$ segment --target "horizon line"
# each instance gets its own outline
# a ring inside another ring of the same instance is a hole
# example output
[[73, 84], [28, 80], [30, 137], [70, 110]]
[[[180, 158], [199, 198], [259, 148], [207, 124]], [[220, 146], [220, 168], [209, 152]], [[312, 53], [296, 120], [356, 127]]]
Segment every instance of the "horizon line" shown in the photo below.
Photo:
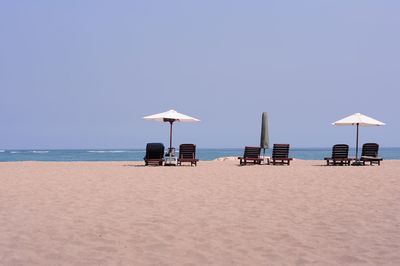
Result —
[[[0, 148], [0, 151], [24, 150], [37, 150], [41, 151], [48, 150], [144, 150], [147, 148], [143, 147], [139, 147], [141, 148]], [[330, 149], [333, 147], [331, 146], [312, 146], [314, 147], [308, 146], [310, 147], [302, 146], [292, 146], [289, 148], [294, 149]], [[199, 149], [244, 149], [244, 145], [243, 147], [196, 147]], [[380, 146], [380, 148], [400, 148], [400, 146]], [[268, 150], [272, 150], [273, 146], [269, 148], [265, 148]], [[354, 146], [349, 146], [349, 148], [357, 148]], [[361, 145], [358, 147], [360, 148], [363, 146]], [[255, 146], [253, 147], [257, 147], [259, 146]]]

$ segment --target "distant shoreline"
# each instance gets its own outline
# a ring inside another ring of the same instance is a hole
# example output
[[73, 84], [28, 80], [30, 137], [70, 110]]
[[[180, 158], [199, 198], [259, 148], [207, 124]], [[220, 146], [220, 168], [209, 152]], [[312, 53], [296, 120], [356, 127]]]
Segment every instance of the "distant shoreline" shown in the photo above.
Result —
[[[61, 161], [59, 162], [79, 161], [142, 161], [145, 154], [145, 149], [79, 149], [75, 150], [71, 149], [66, 150], [56, 149], [38, 149], [20, 150], [16, 149], [10, 150], [0, 150], [0, 162], [9, 161]], [[229, 157], [237, 157], [243, 155], [243, 148], [235, 148], [213, 149], [197, 148], [196, 157], [202, 161], [211, 161], [218, 158]], [[331, 155], [331, 148], [290, 148], [290, 157], [305, 160], [320, 160]], [[379, 148], [379, 156], [386, 160], [394, 159], [396, 160], [400, 159], [400, 148], [393, 147], [389, 148]], [[349, 157], [355, 157], [355, 149], [350, 147]], [[271, 156], [271, 149], [267, 149], [265, 153], [266, 156]], [[361, 149], [359, 149], [359, 154], [360, 156]]]

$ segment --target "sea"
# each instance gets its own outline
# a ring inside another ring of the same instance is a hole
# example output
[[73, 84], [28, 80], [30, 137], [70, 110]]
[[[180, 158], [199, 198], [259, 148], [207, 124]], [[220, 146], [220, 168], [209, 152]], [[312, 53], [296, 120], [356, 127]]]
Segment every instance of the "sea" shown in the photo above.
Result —
[[[66, 149], [50, 149], [48, 150], [37, 149], [33, 150], [0, 150], [0, 162], [27, 161], [112, 161], [142, 161], [145, 154], [145, 149]], [[217, 149], [207, 148], [197, 148], [197, 158], [200, 160], [210, 161], [222, 157], [240, 156], [243, 155], [243, 148], [223, 148]], [[322, 160], [323, 158], [331, 155], [331, 148], [290, 148], [290, 157], [307, 160]], [[400, 159], [400, 147], [392, 148], [386, 147], [381, 147], [379, 150], [379, 156], [385, 159]], [[355, 149], [350, 149], [348, 156], [355, 157]], [[265, 152], [266, 157], [271, 155], [271, 149], [267, 149]]]

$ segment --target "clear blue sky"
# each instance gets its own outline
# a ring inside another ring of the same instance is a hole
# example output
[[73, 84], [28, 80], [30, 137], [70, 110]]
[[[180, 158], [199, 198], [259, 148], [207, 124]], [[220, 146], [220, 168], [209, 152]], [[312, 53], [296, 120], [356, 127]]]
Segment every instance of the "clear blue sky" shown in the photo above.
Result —
[[175, 125], [174, 144], [189, 142], [202, 147], [239, 147], [259, 144], [261, 112], [268, 111], [270, 118], [271, 143], [289, 143], [296, 147], [329, 147], [336, 142], [354, 144], [355, 129], [351, 127], [334, 127], [330, 123], [353, 113], [360, 112], [387, 123], [385, 127], [361, 129], [361, 142], [375, 141], [384, 146], [400, 146], [399, 100], [400, 88], [400, 0], [370, 1], [366, 0], [350, 1], [143, 1], [25, 1], [3, 0], [0, 4], [0, 149], [37, 148], [143, 148], [146, 142], [159, 141], [168, 144], [168, 124], [141, 120], [143, 116], [173, 109], [201, 119], [201, 123]]

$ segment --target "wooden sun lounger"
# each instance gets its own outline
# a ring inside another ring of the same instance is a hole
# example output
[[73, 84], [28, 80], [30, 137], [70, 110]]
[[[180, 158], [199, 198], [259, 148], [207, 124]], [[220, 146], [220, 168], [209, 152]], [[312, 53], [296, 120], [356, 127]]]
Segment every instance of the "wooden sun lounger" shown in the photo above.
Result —
[[163, 165], [164, 157], [164, 145], [161, 143], [148, 143], [146, 146], [146, 154], [144, 158], [145, 164], [145, 166], [150, 165], [158, 165], [162, 166]]
[[290, 165], [290, 161], [294, 158], [290, 158], [289, 155], [289, 151], [290, 145], [288, 144], [274, 144], [272, 154], [272, 164], [274, 165], [279, 164], [283, 165], [285, 164]]
[[366, 162], [370, 162], [370, 165], [373, 165], [374, 163], [380, 165], [380, 163], [383, 159], [379, 157], [378, 156], [379, 145], [376, 143], [365, 143], [362, 148], [362, 154], [360, 159], [363, 163], [364, 166]]
[[196, 145], [192, 144], [181, 144], [179, 148], [179, 154], [178, 161], [178, 165], [182, 165], [183, 162], [190, 162], [191, 166], [197, 166], [198, 159], [196, 159]]
[[329, 165], [350, 165], [350, 164], [353, 159], [348, 157], [349, 146], [346, 144], [335, 144], [332, 148], [332, 156], [330, 157], [325, 157], [324, 160], [326, 160], [328, 166]]
[[261, 163], [263, 160], [263, 158], [260, 158], [261, 147], [256, 147], [246, 146], [245, 148], [243, 157], [238, 157], [238, 158], [240, 161], [240, 165], [245, 165], [249, 163], [257, 164], [261, 164]]

